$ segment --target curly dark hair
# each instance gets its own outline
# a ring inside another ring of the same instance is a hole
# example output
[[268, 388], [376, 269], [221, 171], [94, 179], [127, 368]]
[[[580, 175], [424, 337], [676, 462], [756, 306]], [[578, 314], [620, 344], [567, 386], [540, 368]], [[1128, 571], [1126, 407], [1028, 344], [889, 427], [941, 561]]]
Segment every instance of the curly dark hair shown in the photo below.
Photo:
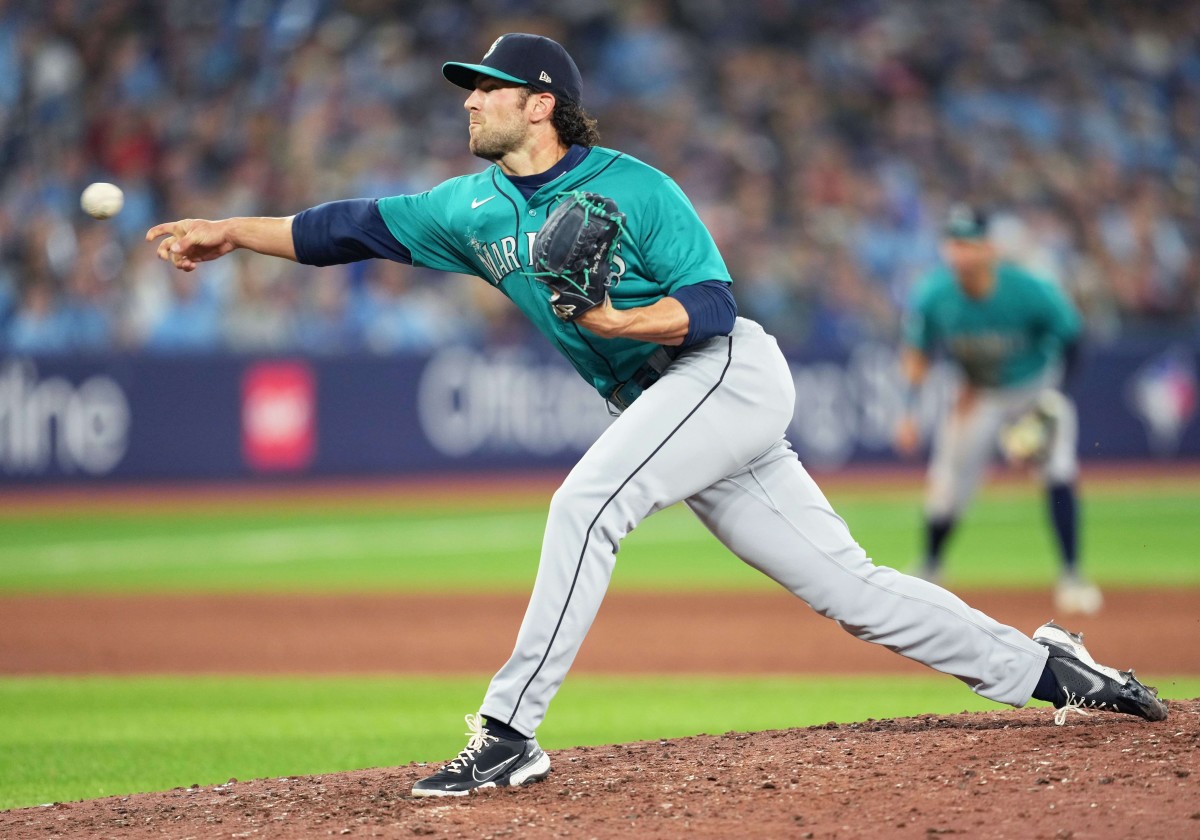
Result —
[[[551, 122], [561, 142], [567, 146], [576, 145], [591, 147], [599, 145], [600, 139], [597, 119], [588, 114], [580, 105], [564, 100], [559, 101], [556, 97], [556, 103], [551, 116]], [[538, 91], [530, 85], [523, 86], [524, 99]], [[519, 104], [524, 105], [524, 100]]]
[[600, 139], [597, 120], [576, 103], [564, 101], [557, 102], [551, 116], [551, 121], [562, 143], [567, 146], [576, 145], [591, 147], [599, 145]]

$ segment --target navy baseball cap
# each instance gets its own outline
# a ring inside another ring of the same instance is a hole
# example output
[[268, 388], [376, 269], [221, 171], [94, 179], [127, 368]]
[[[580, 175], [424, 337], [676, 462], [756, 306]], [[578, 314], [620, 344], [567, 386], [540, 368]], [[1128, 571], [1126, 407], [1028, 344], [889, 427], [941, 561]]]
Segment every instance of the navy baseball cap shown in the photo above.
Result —
[[441, 69], [445, 78], [457, 86], [470, 90], [475, 90], [477, 78], [480, 74], [553, 93], [556, 98], [578, 104], [582, 94], [582, 79], [574, 60], [560, 44], [547, 37], [523, 33], [510, 33], [501, 36], [494, 42], [478, 64], [446, 62]]
[[986, 239], [988, 228], [988, 218], [981, 210], [965, 203], [956, 203], [949, 208], [943, 230], [944, 235], [948, 238], [976, 240]]

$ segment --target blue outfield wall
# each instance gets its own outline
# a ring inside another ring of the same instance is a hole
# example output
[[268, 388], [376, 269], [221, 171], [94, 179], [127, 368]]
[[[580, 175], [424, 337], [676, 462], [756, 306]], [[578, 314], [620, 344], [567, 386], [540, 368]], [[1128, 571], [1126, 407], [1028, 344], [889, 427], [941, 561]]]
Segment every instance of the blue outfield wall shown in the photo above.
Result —
[[[530, 350], [447, 348], [429, 355], [318, 358], [113, 356], [85, 359], [0, 359], [0, 483], [11, 485], [86, 480], [201, 479], [367, 476], [479, 471], [567, 469], [611, 421], [604, 403], [565, 363]], [[1200, 459], [1200, 423], [1197, 419], [1197, 373], [1200, 342], [1131, 341], [1093, 349], [1073, 390], [1080, 412], [1080, 450], [1084, 459]], [[790, 358], [797, 386], [797, 413], [788, 436], [804, 461], [816, 470], [833, 470], [850, 463], [891, 462], [890, 436], [902, 399], [894, 347], [864, 344], [850, 353]], [[927, 429], [932, 426], [954, 386], [952, 371], [940, 365], [924, 393], [922, 412]]]

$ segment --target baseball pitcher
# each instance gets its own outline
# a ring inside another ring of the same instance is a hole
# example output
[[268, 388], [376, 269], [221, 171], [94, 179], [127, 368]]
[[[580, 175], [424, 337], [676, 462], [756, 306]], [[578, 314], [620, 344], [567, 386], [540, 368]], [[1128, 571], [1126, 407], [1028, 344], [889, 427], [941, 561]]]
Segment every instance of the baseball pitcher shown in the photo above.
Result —
[[1130, 674], [1094, 664], [1079, 638], [1050, 623], [1029, 637], [968, 607], [954, 595], [926, 581], [872, 563], [783, 439], [796, 402], [792, 377], [776, 342], [755, 323], [737, 316], [726, 265], [690, 203], [671, 177], [627, 155], [599, 146], [595, 122], [583, 109], [580, 71], [561, 45], [543, 36], [515, 33], [499, 37], [478, 64], [448, 62], [442, 74], [464, 90], [469, 148], [493, 165], [479, 173], [455, 178], [419, 195], [331, 202], [285, 218], [190, 219], [157, 225], [147, 233], [163, 259], [188, 272], [239, 247], [319, 266], [379, 257], [479, 277], [510, 299], [619, 415], [572, 470], [551, 500], [536, 583], [511, 656], [491, 681], [478, 714], [468, 715], [469, 742], [457, 757], [412, 788], [415, 796], [459, 796], [484, 786], [514, 786], [543, 779], [551, 766], [534, 737], [604, 598], [621, 540], [648, 515], [682, 500], [729, 550], [856, 635], [961, 679], [983, 696], [1019, 707], [1035, 696], [1065, 710], [1098, 707], [1156, 720], [1166, 717], [1166, 705]]

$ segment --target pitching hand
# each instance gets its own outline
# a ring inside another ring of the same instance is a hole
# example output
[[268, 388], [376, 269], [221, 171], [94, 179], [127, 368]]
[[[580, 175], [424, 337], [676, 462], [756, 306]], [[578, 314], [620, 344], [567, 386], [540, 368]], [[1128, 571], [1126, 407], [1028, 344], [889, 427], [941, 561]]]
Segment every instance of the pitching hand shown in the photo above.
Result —
[[196, 219], [183, 220], [156, 225], [147, 232], [145, 241], [152, 241], [162, 236], [167, 235], [157, 246], [157, 256], [184, 271], [193, 271], [201, 262], [214, 260], [234, 250], [236, 246], [230, 238], [226, 224]]

